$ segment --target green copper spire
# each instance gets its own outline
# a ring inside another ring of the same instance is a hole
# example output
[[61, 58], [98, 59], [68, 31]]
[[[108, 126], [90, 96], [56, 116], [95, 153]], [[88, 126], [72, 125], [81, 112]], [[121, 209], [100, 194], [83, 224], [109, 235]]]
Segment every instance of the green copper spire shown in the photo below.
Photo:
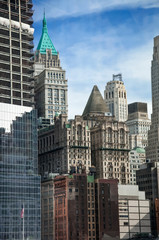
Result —
[[46, 54], [46, 49], [52, 49], [52, 53], [53, 55], [57, 55], [57, 52], [48, 34], [47, 24], [45, 16], [45, 11], [44, 13], [43, 24], [42, 35], [39, 42], [37, 49], [38, 50], [39, 50], [41, 54]]
[[44, 12], [43, 25], [43, 32], [47, 32], [46, 33], [48, 32], [47, 28], [47, 24], [45, 16], [45, 10]]

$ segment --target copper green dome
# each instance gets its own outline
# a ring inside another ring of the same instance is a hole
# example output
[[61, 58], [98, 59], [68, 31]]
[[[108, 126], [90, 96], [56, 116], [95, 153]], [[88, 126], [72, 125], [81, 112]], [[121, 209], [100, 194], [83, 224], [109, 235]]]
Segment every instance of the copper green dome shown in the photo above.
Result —
[[41, 37], [38, 45], [37, 50], [39, 50], [41, 54], [46, 54], [46, 49], [52, 49], [52, 53], [53, 55], [57, 55], [57, 52], [48, 34], [47, 24], [45, 16], [45, 15], [44, 13], [43, 24], [42, 35]]
[[132, 150], [134, 150], [138, 153], [145, 153], [145, 149], [143, 148], [137, 147]]

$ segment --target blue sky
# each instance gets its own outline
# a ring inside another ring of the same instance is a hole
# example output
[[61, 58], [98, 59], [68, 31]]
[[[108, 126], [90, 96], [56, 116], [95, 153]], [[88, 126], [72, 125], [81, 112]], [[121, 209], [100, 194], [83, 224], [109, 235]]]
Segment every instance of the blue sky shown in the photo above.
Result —
[[79, 0], [33, 0], [34, 6], [34, 26], [35, 30], [34, 41], [35, 49], [41, 36], [42, 26], [42, 21], [44, 9], [46, 14], [49, 34], [57, 51], [59, 51], [62, 68], [66, 69], [66, 76], [68, 80], [69, 119], [75, 116], [82, 113], [94, 84], [97, 84], [103, 96], [106, 83], [111, 80], [113, 74], [122, 73], [124, 83], [127, 91], [128, 103], [139, 101], [148, 102], [149, 115], [151, 112], [151, 64], [153, 48], [153, 38], [159, 34], [159, 0]]

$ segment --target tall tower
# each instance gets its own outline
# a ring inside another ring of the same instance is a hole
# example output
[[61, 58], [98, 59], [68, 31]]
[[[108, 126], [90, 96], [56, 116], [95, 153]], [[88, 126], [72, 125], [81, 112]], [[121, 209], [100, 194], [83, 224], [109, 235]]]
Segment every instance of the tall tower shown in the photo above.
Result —
[[31, 100], [32, 96], [32, 92], [33, 84], [32, 85], [33, 78], [31, 77], [33, 72], [33, 66], [32, 61], [30, 60], [33, 56], [33, 34], [34, 30], [32, 27], [33, 20], [32, 17], [33, 13], [32, 6], [32, 1], [22, 0], [10, 1], [12, 0], [6, 0], [4, 1], [0, 0], [0, 102], [19, 105], [27, 106], [31, 106], [32, 104]]
[[[33, 12], [32, 7], [33, 5], [31, 0], [0, 0], [0, 239], [10, 240], [13, 239], [19, 240], [26, 239], [41, 239], [40, 213], [40, 176], [38, 176], [38, 166], [37, 129], [37, 117], [36, 110], [32, 110], [32, 81], [33, 63], [32, 59], [33, 53], [33, 34], [34, 30], [32, 27], [33, 20], [32, 19]], [[24, 209], [24, 214], [21, 216], [22, 209]]]
[[60, 65], [59, 53], [56, 50], [48, 34], [46, 19], [44, 13], [43, 24], [42, 35], [35, 53], [35, 62], [34, 66], [35, 72], [35, 97], [36, 107], [38, 111], [38, 117], [49, 118], [52, 124], [56, 113], [68, 114], [68, 108], [67, 91], [68, 87], [65, 72]]
[[116, 120], [121, 122], [125, 122], [127, 119], [128, 114], [127, 99], [126, 89], [125, 88], [124, 83], [122, 80], [122, 75], [120, 74], [116, 75], [113, 75], [113, 80], [108, 82], [105, 88], [104, 94], [104, 98], [106, 103], [109, 107], [109, 109], [113, 116], [115, 116]]
[[153, 57], [151, 69], [151, 75], [152, 95], [152, 111], [151, 120], [152, 124], [151, 124], [149, 133], [148, 134], [148, 146], [146, 149], [146, 157], [152, 161], [159, 161], [159, 36], [156, 36], [154, 39]]

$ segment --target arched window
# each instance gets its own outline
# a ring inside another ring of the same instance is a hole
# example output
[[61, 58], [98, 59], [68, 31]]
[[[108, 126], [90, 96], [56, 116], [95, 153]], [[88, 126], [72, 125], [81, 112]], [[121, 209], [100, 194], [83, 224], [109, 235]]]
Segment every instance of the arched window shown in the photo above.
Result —
[[121, 172], [125, 172], [125, 166], [121, 166]]

